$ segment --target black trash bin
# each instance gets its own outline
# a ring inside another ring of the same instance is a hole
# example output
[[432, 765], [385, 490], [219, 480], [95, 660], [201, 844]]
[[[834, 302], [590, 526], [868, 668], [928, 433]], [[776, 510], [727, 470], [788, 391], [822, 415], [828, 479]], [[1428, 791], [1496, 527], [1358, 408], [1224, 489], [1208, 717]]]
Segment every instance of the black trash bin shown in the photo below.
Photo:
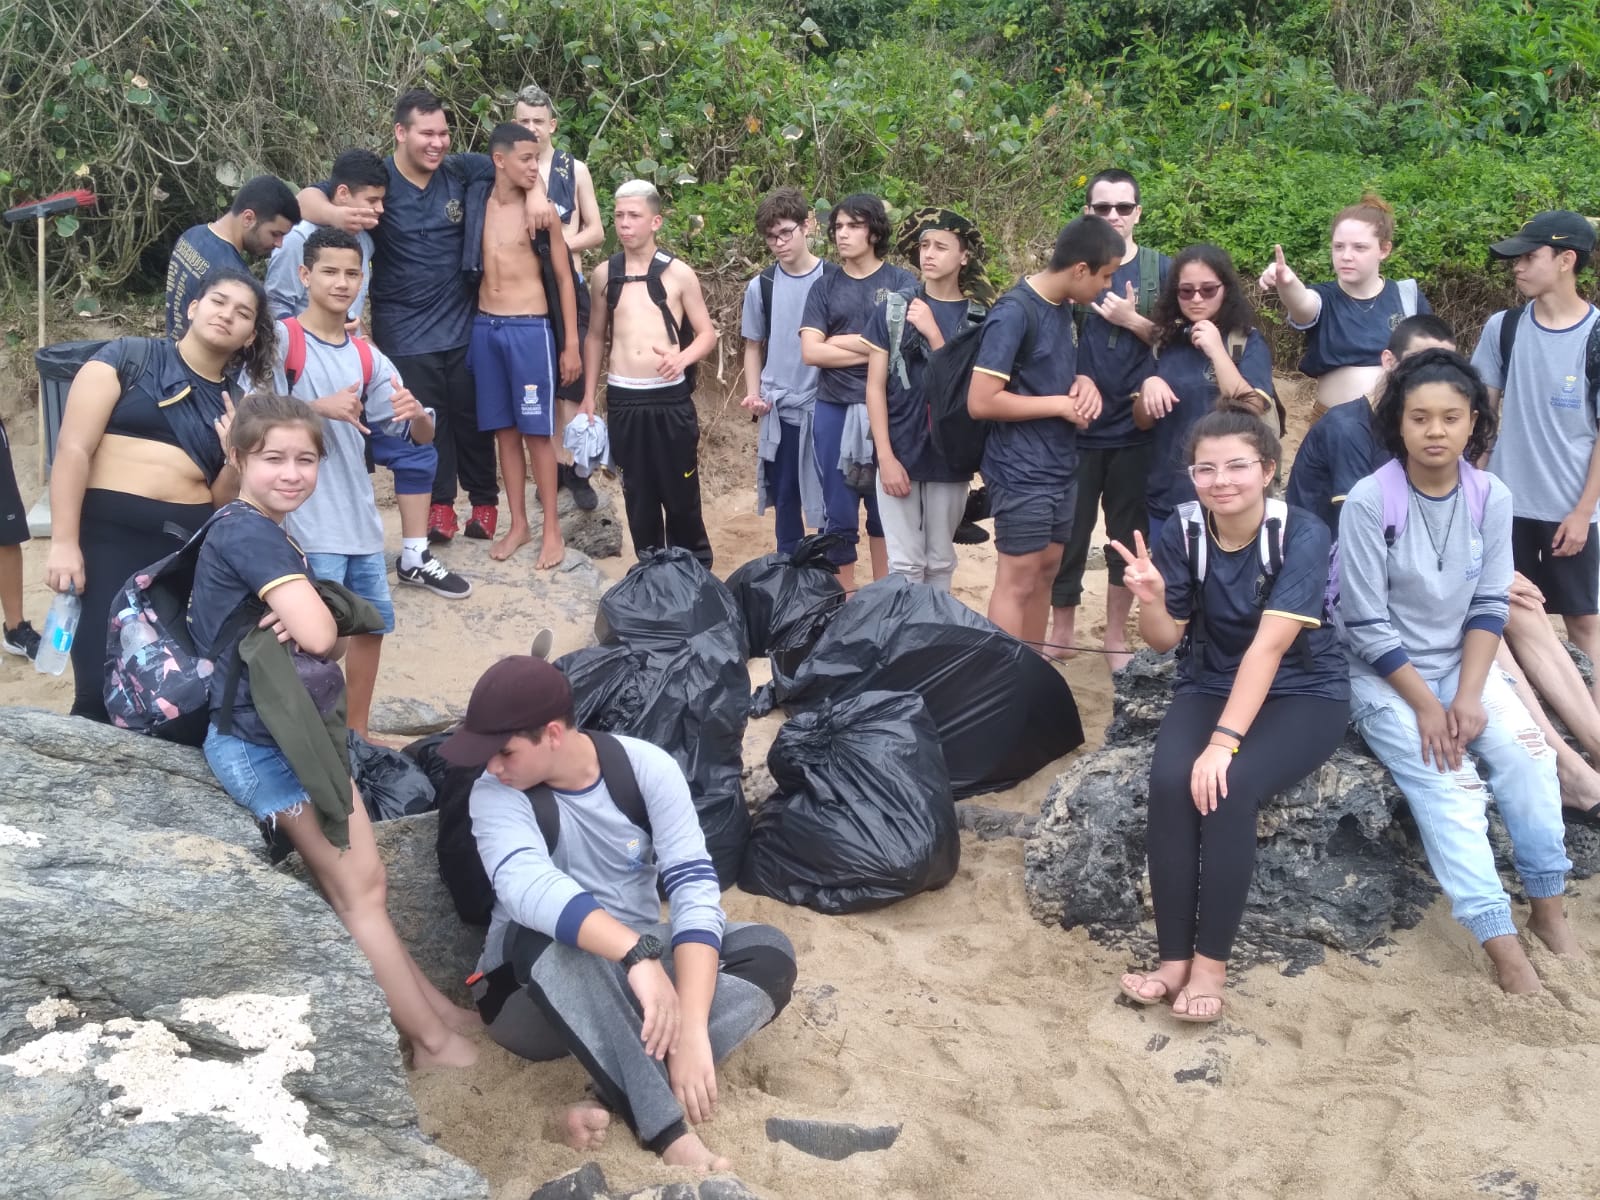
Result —
[[35, 361], [41, 387], [47, 472], [52, 465], [70, 386], [78, 371], [91, 357], [108, 343], [104, 340], [88, 340], [59, 343], [45, 347], [36, 352]]

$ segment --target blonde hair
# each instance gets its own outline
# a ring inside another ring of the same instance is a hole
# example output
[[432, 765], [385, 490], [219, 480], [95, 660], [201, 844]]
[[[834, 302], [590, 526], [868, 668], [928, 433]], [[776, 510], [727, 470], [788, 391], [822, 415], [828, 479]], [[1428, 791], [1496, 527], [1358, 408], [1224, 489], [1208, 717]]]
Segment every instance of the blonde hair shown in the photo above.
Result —
[[238, 404], [228, 434], [228, 448], [241, 462], [261, 449], [270, 433], [276, 428], [295, 425], [303, 427], [308, 433], [319, 458], [325, 458], [327, 454], [322, 418], [300, 400], [270, 391], [254, 391], [243, 397]]
[[1335, 216], [1330, 226], [1330, 237], [1339, 224], [1347, 220], [1355, 220], [1369, 224], [1381, 245], [1392, 245], [1395, 231], [1394, 210], [1385, 200], [1376, 194], [1370, 192], [1364, 194], [1357, 204], [1346, 207]]
[[615, 199], [639, 198], [644, 200], [653, 214], [659, 214], [661, 210], [661, 196], [655, 186], [647, 180], [633, 179], [622, 183], [613, 194]]

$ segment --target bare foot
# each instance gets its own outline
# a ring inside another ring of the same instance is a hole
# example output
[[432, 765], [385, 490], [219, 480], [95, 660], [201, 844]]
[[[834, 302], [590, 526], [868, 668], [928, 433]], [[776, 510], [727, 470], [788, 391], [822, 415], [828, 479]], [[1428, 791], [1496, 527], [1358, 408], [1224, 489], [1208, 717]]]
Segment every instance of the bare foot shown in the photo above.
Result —
[[558, 526], [552, 527], [554, 523], [547, 523], [542, 541], [540, 555], [535, 569], [548, 570], [561, 566], [565, 557], [565, 545]]
[[415, 1070], [446, 1069], [459, 1069], [471, 1067], [476, 1063], [478, 1056], [477, 1048], [469, 1040], [450, 1030], [434, 1049], [428, 1049], [414, 1039], [412, 1044], [413, 1066]]
[[496, 541], [491, 548], [491, 558], [497, 561], [503, 561], [509, 558], [523, 545], [531, 541], [531, 533], [527, 524], [514, 522], [503, 537]]
[[594, 1100], [587, 1099], [566, 1107], [551, 1120], [550, 1129], [552, 1138], [575, 1150], [583, 1151], [600, 1148], [606, 1140], [612, 1115]]
[[[1077, 657], [1078, 651], [1068, 643], [1051, 641], [1045, 643], [1042, 653], [1046, 658], [1056, 661], [1067, 661]], [[1059, 635], [1050, 635], [1053, 639]]]
[[1533, 994], [1542, 990], [1542, 984], [1516, 935], [1500, 935], [1487, 940], [1482, 944], [1496, 971], [1497, 982], [1504, 992], [1515, 995]]
[[1219, 1017], [1224, 1007], [1227, 982], [1225, 966], [1219, 962], [1196, 956], [1183, 989], [1173, 997], [1172, 1010], [1174, 1015], [1196, 1021], [1214, 1020]]
[[1147, 973], [1129, 972], [1120, 977], [1119, 986], [1129, 998], [1147, 1003], [1167, 1003], [1189, 980], [1191, 963], [1187, 961], [1162, 961], [1155, 970]]
[[1112, 647], [1107, 645], [1105, 657], [1112, 675], [1128, 667], [1133, 655], [1126, 647]]
[[688, 1132], [664, 1149], [660, 1156], [664, 1163], [674, 1166], [687, 1167], [701, 1173], [722, 1172], [731, 1169], [731, 1161], [710, 1151], [695, 1133]]
[[467, 1036], [472, 1036], [482, 1032], [484, 1026], [483, 1019], [476, 1009], [457, 1007], [451, 1004], [448, 1011], [438, 1013], [446, 1025], [455, 1032]]
[[1562, 805], [1583, 812], [1600, 805], [1600, 774], [1580, 760], [1573, 761], [1569, 756], [1558, 756], [1558, 781]]
[[1559, 896], [1549, 901], [1534, 901], [1528, 928], [1549, 950], [1559, 956], [1575, 958], [1587, 957], [1573, 933], [1564, 913], [1564, 904]]

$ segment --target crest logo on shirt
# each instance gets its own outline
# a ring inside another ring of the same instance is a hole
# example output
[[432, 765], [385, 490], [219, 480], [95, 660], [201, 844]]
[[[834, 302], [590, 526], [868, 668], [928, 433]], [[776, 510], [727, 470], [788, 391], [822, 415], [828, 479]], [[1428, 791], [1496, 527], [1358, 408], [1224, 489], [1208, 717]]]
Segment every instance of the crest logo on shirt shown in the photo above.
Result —
[[1211, 362], [1207, 361], [1202, 374], [1208, 383], [1216, 383], [1216, 377], [1214, 365]]
[[450, 199], [445, 206], [445, 214], [447, 218], [451, 223], [456, 224], [461, 222], [463, 218], [463, 210], [460, 201], [456, 199]]
[[1400, 312], [1391, 313], [1388, 319], [1389, 328], [1392, 332], [1404, 318], [1404, 314]]
[[641, 842], [640, 838], [631, 838], [625, 844], [624, 849], [627, 860], [629, 872], [641, 872], [645, 867], [642, 857]]
[[873, 302], [875, 305], [883, 303], [889, 293], [889, 289], [885, 287], [881, 287], [875, 290]]
[[1574, 375], [1565, 375], [1562, 381], [1559, 394], [1551, 397], [1551, 403], [1554, 408], [1575, 410], [1580, 407], [1580, 398], [1578, 394], [1578, 378]]

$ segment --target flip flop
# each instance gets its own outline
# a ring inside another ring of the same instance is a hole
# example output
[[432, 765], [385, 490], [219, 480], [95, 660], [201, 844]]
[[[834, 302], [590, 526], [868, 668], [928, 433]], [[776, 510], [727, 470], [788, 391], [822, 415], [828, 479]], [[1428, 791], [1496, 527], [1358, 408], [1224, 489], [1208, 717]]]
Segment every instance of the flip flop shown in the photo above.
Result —
[[[1142, 1006], [1150, 1006], [1171, 1003], [1170, 990], [1164, 982], [1159, 980], [1154, 981], [1165, 989], [1161, 995], [1152, 997], [1143, 995], [1137, 990], [1137, 986], [1131, 987], [1119, 980], [1119, 989], [1123, 995], [1136, 1004]], [[1135, 972], [1129, 974], [1138, 974], [1143, 984], [1151, 982], [1148, 975]]]
[[1174, 1009], [1171, 1014], [1175, 1020], [1188, 1023], [1214, 1023], [1220, 1020], [1226, 1011], [1226, 1001], [1224, 997], [1214, 994], [1194, 993], [1185, 987], [1179, 991], [1178, 996], [1187, 996], [1189, 1003], [1202, 999], [1216, 999], [1219, 1003], [1216, 1012], [1205, 1015], [1197, 1015], [1186, 1012], [1180, 1013]]
[[1565, 824], [1596, 829], [1600, 829], [1600, 803], [1585, 810], [1578, 810], [1566, 805], [1562, 806], [1562, 817]]

